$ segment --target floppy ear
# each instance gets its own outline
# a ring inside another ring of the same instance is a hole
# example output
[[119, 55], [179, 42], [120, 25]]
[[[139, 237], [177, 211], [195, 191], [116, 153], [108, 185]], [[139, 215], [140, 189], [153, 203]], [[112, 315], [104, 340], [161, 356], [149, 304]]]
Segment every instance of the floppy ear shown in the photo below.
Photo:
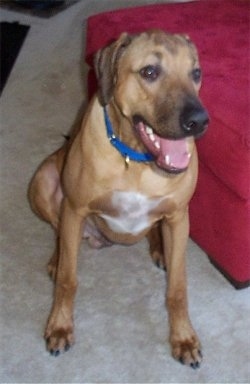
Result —
[[99, 89], [99, 99], [100, 103], [104, 106], [108, 104], [112, 96], [113, 91], [116, 80], [116, 74], [117, 66], [119, 59], [126, 48], [130, 43], [132, 41], [132, 37], [126, 33], [123, 33], [115, 42], [97, 52], [94, 59], [94, 64], [96, 76], [98, 81]]

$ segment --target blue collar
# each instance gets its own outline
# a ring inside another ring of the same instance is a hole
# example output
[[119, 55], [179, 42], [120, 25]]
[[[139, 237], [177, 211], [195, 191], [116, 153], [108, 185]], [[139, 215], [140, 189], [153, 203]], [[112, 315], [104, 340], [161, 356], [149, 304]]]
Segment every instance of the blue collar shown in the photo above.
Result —
[[138, 162], [146, 162], [153, 161], [154, 159], [153, 155], [149, 153], [144, 153], [138, 152], [134, 150], [125, 144], [116, 137], [113, 131], [112, 125], [108, 115], [106, 107], [104, 107], [104, 115], [107, 133], [108, 138], [110, 142], [125, 159], [125, 160], [127, 164], [130, 160]]

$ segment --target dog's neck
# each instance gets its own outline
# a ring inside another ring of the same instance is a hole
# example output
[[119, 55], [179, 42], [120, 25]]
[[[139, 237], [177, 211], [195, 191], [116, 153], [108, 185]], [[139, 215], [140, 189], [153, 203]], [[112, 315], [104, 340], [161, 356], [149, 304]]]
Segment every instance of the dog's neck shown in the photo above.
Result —
[[146, 162], [153, 161], [154, 159], [153, 155], [147, 152], [140, 152], [135, 150], [126, 144], [118, 138], [113, 129], [113, 127], [107, 111], [107, 107], [104, 107], [104, 116], [107, 134], [109, 141], [110, 139], [111, 146], [112, 144], [125, 160], [127, 166], [130, 160], [138, 162]]
[[116, 104], [112, 102], [105, 107], [107, 112], [109, 119], [111, 123], [114, 134], [120, 141], [129, 147], [133, 150], [138, 151], [138, 153], [146, 153], [147, 150], [137, 135], [133, 125], [133, 122], [120, 111]]

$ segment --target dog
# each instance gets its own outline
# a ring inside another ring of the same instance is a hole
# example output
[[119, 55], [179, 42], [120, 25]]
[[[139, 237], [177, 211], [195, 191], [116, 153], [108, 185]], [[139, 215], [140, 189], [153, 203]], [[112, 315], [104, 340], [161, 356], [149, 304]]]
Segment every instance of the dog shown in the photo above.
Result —
[[80, 127], [66, 143], [42, 163], [31, 180], [28, 194], [32, 209], [41, 218], [51, 224], [56, 233], [56, 247], [48, 266], [49, 273], [55, 282], [54, 301], [45, 331], [45, 337], [48, 351], [55, 356], [69, 349], [74, 342], [73, 304], [77, 286], [77, 258], [81, 237], [87, 238], [91, 245], [98, 248], [116, 243], [132, 244], [147, 236], [152, 260], [167, 271], [167, 283], [166, 304], [169, 314], [169, 339], [173, 357], [181, 362], [194, 368], [199, 367], [202, 360], [201, 344], [188, 316], [185, 262], [185, 253], [189, 232], [188, 204], [196, 186], [198, 165], [195, 139], [206, 131], [210, 118], [198, 96], [202, 76], [196, 47], [187, 35], [169, 34], [160, 30], [150, 30], [137, 34], [123, 33], [118, 39], [96, 53], [94, 63], [99, 88], [87, 107]]

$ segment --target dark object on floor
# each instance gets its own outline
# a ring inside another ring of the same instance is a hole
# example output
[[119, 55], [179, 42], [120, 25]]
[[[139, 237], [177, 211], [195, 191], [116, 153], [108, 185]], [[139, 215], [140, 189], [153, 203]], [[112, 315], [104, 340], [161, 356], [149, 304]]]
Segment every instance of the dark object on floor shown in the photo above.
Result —
[[54, 16], [60, 12], [75, 4], [79, 0], [21, 0], [9, 0], [4, 2], [1, 6], [2, 7], [9, 9], [16, 12], [20, 12], [43, 18], [48, 18]]
[[38, 10], [45, 10], [60, 6], [61, 6], [66, 2], [63, 0], [40, 0], [35, 1], [31, 0], [14, 0], [11, 2], [16, 4], [16, 5], [31, 9]]
[[4, 22], [0, 22], [0, 34], [1, 38], [0, 51], [1, 62], [0, 85], [0, 92], [1, 94], [15, 61], [26, 36], [30, 27], [25, 25], [22, 25], [16, 22], [12, 23]]

